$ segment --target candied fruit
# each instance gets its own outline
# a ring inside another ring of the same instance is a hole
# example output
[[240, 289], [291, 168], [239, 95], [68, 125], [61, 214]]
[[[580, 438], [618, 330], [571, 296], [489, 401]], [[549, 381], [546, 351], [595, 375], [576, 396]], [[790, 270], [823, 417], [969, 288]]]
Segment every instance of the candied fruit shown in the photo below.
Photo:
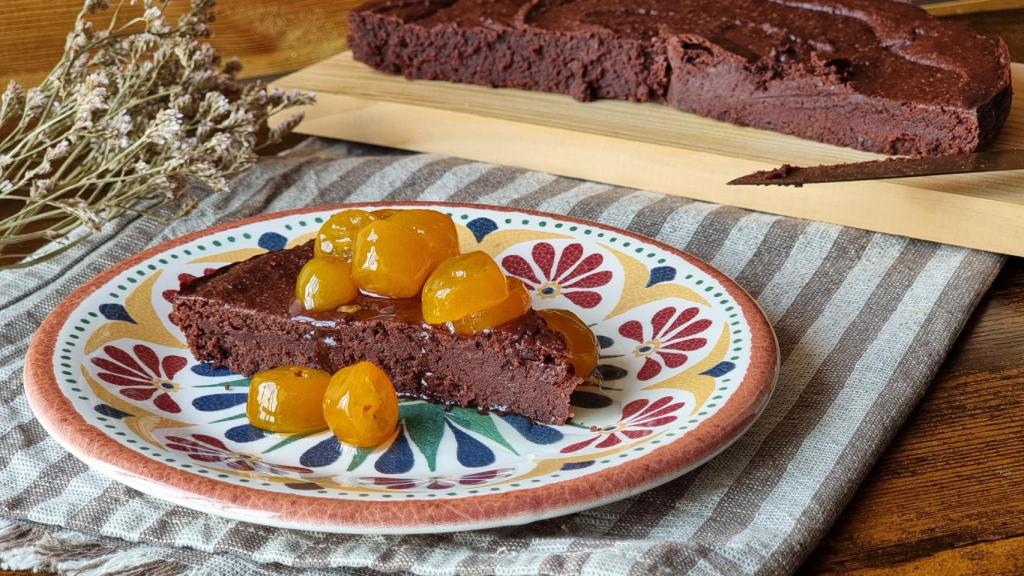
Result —
[[387, 208], [370, 211], [370, 213], [373, 218], [379, 220], [387, 219], [402, 210]]
[[360, 209], [347, 209], [334, 214], [320, 227], [315, 239], [314, 250], [316, 256], [335, 256], [350, 260], [352, 255], [352, 247], [354, 240], [360, 229], [377, 218], [370, 213]]
[[251, 377], [246, 412], [249, 421], [254, 427], [273, 432], [292, 433], [307, 433], [323, 430], [328, 427], [322, 410], [324, 394], [331, 380], [331, 375], [321, 370], [297, 366], [284, 366], [257, 373]]
[[449, 258], [440, 264], [431, 274], [423, 288], [422, 297], [422, 309], [424, 318], [428, 323], [436, 324], [457, 320], [475, 312], [481, 311], [502, 301], [508, 296], [508, 289], [504, 274], [492, 257], [480, 250]]
[[411, 228], [426, 242], [433, 269], [446, 259], [459, 254], [459, 243], [455, 225], [449, 216], [434, 210], [412, 209], [398, 211], [386, 218], [390, 222]]
[[508, 294], [505, 299], [485, 309], [471, 313], [453, 322], [453, 327], [458, 334], [471, 335], [500, 325], [520, 317], [531, 309], [531, 299], [525, 286], [518, 278], [508, 277], [506, 279]]
[[343, 260], [330, 256], [311, 258], [301, 269], [296, 281], [295, 295], [306, 310], [320, 311], [333, 310], [354, 300], [358, 293], [357, 288], [353, 280], [349, 264]]
[[573, 365], [576, 375], [587, 378], [597, 366], [598, 358], [598, 344], [596, 338], [590, 329], [577, 315], [570, 311], [555, 309], [545, 309], [537, 312], [545, 319], [549, 327], [561, 334], [565, 337], [570, 354], [570, 360]]
[[427, 256], [429, 249], [425, 241], [414, 231], [407, 227], [393, 223], [389, 220], [378, 220], [364, 227], [357, 236], [352, 267], [352, 275], [360, 289], [373, 295], [396, 298], [408, 298], [418, 294], [432, 269], [430, 260]]
[[322, 401], [322, 414], [331, 430], [340, 441], [359, 447], [373, 447], [386, 441], [395, 431], [398, 420], [398, 399], [391, 380], [379, 367], [368, 361], [362, 361], [340, 370], [331, 377]]

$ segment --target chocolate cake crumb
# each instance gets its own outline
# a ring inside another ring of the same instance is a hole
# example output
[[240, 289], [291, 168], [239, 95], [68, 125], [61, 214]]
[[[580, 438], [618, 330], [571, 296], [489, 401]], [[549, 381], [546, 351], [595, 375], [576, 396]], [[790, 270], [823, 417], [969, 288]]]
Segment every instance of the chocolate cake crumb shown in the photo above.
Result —
[[795, 166], [788, 164], [784, 164], [776, 168], [769, 170], [756, 172], [756, 174], [768, 180], [773, 180], [785, 178], [791, 173]]

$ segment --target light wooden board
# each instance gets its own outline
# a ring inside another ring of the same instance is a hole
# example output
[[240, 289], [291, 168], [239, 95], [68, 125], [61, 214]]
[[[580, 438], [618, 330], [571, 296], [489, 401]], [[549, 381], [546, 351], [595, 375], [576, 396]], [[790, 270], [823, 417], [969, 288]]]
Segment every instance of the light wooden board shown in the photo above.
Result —
[[[298, 130], [303, 133], [516, 166], [630, 187], [640, 188], [786, 215], [830, 222], [1024, 257], [1024, 172], [978, 174], [795, 187], [727, 187], [724, 182], [741, 175], [785, 163], [808, 165], [870, 159], [877, 155], [714, 121], [660, 105], [612, 101], [579, 103], [566, 96], [507, 89], [494, 89], [441, 82], [411, 81], [379, 73], [357, 62], [346, 52], [278, 80], [276, 86], [317, 91], [318, 101]], [[997, 145], [1001, 147], [1024, 147], [1024, 109], [1017, 103]], [[1014, 78], [1024, 79], [1024, 66], [1014, 64]], [[1024, 87], [1018, 79], [1014, 90], [1024, 94]]]

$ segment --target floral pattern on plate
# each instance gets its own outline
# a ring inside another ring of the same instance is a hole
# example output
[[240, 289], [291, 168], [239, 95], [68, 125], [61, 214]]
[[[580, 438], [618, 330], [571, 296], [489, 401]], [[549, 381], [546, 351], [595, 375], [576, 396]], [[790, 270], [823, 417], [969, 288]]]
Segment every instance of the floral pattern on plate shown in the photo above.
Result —
[[223, 265], [304, 242], [334, 210], [316, 209], [250, 222], [178, 244], [125, 269], [83, 298], [60, 328], [53, 354], [56, 384], [81, 417], [119, 445], [177, 471], [251, 489], [335, 499], [364, 500], [458, 498], [531, 489], [585, 477], [635, 461], [666, 445], [687, 441], [688, 434], [728, 404], [751, 366], [752, 340], [749, 321], [730, 288], [676, 251], [625, 233], [556, 216], [458, 205], [439, 205], [434, 208], [451, 214], [458, 225], [462, 250], [484, 250], [529, 287], [536, 308], [569, 308], [591, 325], [601, 345], [600, 380], [590, 381], [573, 394], [576, 417], [564, 427], [535, 424], [519, 416], [445, 407], [416, 400], [401, 401], [401, 425], [389, 442], [368, 450], [341, 445], [329, 432], [309, 434], [272, 434], [250, 426], [244, 417], [249, 379], [195, 360], [168, 315], [180, 282], [207, 274]]

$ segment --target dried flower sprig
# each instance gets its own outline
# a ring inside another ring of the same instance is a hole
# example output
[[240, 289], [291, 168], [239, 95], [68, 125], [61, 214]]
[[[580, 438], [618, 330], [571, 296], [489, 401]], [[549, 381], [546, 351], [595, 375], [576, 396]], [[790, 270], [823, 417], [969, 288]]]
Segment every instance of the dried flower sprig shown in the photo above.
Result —
[[[172, 26], [165, 16], [167, 1], [142, 0], [142, 16], [122, 17], [123, 1], [111, 10], [106, 0], [86, 0], [66, 43], [63, 57], [40, 85], [26, 90], [12, 81], [0, 97], [0, 203], [14, 206], [14, 212], [0, 220], [0, 267], [26, 266], [50, 258], [89, 235], [79, 233], [71, 242], [68, 235], [81, 225], [95, 233], [107, 222], [127, 212], [149, 212], [168, 203], [191, 208], [185, 192], [189, 179], [199, 180], [218, 193], [227, 190], [227, 179], [255, 162], [257, 147], [275, 142], [296, 125], [300, 116], [283, 121], [275, 129], [265, 130], [267, 118], [290, 107], [312, 103], [313, 95], [279, 90], [257, 83], [241, 83], [235, 78], [241, 67], [236, 59], [222, 62], [216, 51], [202, 40], [210, 36], [214, 0], [192, 0], [190, 9]], [[13, 254], [10, 248], [41, 239], [56, 240], [59, 247], [25, 261], [26, 254]], [[106, 11], [112, 12], [109, 24], [101, 29], [92, 24], [91, 15]]]

